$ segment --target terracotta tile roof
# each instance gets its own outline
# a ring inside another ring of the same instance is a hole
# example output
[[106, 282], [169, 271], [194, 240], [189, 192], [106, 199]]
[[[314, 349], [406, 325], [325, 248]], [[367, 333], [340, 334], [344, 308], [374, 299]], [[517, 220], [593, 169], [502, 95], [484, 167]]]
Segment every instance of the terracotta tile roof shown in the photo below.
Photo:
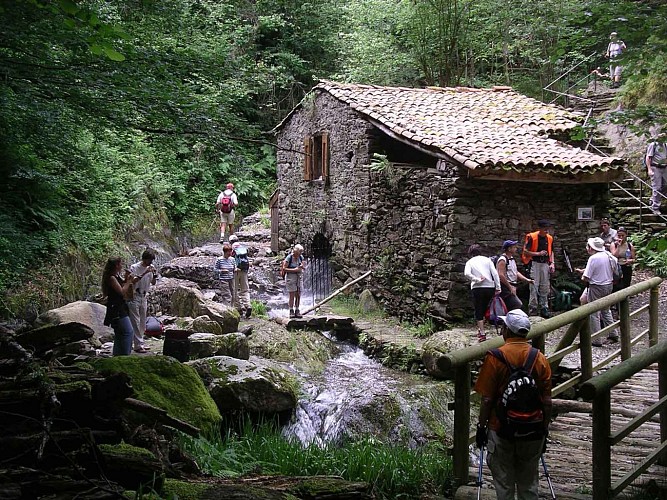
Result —
[[435, 152], [439, 150], [472, 169], [479, 169], [553, 172], [564, 174], [589, 173], [621, 168], [625, 163], [622, 159], [597, 155], [552, 139], [547, 135], [572, 130], [584, 117], [553, 105], [548, 105], [520, 94], [507, 87], [496, 87], [492, 89], [446, 88], [429, 87], [425, 89], [346, 84], [322, 80], [313, 90], [325, 91], [371, 119], [374, 123], [409, 142]]

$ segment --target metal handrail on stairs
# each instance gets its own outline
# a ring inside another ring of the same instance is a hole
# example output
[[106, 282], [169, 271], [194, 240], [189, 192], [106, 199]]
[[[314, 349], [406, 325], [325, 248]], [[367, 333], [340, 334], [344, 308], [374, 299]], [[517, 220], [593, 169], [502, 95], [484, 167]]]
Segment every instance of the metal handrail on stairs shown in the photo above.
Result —
[[550, 87], [558, 82], [584, 63], [590, 60], [593, 56], [597, 55], [595, 51], [571, 67], [557, 78], [542, 89], [558, 95], [550, 101], [550, 104], [554, 103], [558, 98], [562, 96], [586, 102], [595, 102], [594, 100], [568, 93], [581, 82], [589, 77], [589, 75], [587, 75], [568, 87], [565, 92], [556, 91]]

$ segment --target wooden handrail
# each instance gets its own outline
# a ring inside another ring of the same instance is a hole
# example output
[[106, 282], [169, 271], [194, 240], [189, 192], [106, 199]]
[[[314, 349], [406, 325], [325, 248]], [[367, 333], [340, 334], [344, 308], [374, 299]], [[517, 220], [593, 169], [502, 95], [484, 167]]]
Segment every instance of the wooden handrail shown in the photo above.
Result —
[[[533, 325], [526, 339], [530, 340], [540, 337], [557, 329], [588, 317], [592, 313], [600, 311], [625, 299], [656, 287], [662, 282], [662, 278], [656, 277], [629, 287], [587, 304], [545, 320]], [[461, 364], [470, 362], [478, 359], [482, 359], [488, 350], [494, 348], [502, 346], [505, 342], [501, 337], [494, 338], [466, 348], [446, 354], [439, 359], [438, 368], [445, 372]]]
[[[579, 390], [583, 398], [593, 402], [593, 441], [592, 445], [593, 455], [593, 496], [594, 500], [614, 497], [654, 463], [662, 458], [667, 447], [667, 341], [662, 341], [642, 352], [584, 383]], [[658, 378], [659, 394], [658, 401], [632, 420], [622, 428], [612, 434], [611, 427], [611, 391], [615, 386], [658, 361]], [[660, 424], [661, 434], [660, 445], [648, 456], [617, 482], [611, 483], [611, 447], [622, 440], [657, 413], [660, 413]]]

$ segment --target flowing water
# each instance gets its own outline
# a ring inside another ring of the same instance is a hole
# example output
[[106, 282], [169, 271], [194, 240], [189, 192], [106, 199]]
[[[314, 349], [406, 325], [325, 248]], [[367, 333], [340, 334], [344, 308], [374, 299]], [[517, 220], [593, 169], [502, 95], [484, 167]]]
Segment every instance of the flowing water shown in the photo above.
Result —
[[345, 438], [375, 437], [390, 442], [400, 442], [414, 447], [434, 437], [439, 433], [448, 433], [445, 429], [452, 426], [452, 413], [446, 409], [446, 401], [453, 396], [448, 383], [435, 381], [425, 377], [394, 371], [367, 357], [358, 347], [345, 343], [339, 343], [341, 354], [330, 361], [323, 372], [315, 376], [302, 375], [302, 397], [297, 408], [295, 418], [284, 430], [285, 436], [297, 438], [303, 445], [315, 444], [319, 446], [339, 442]]

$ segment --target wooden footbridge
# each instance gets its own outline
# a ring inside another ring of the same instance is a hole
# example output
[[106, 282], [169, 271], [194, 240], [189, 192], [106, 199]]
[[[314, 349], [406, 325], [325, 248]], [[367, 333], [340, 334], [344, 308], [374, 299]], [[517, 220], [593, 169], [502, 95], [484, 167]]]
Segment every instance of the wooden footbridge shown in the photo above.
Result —
[[[555, 419], [550, 427], [549, 445], [544, 456], [557, 498], [605, 500], [612, 498], [663, 498], [659, 492], [667, 483], [667, 358], [667, 340], [659, 340], [659, 286], [663, 279], [653, 278], [599, 300], [534, 325], [528, 337], [535, 346], [544, 350], [546, 335], [562, 328], [568, 328], [553, 352], [546, 352], [554, 370], [566, 356], [579, 356], [579, 370], [574, 372], [572, 377], [553, 388]], [[455, 371], [455, 415], [453, 457], [455, 477], [460, 486], [455, 498], [477, 498], [477, 468], [471, 459], [474, 437], [471, 432], [477, 417], [471, 418], [471, 365], [483, 358], [487, 350], [502, 345], [502, 338], [495, 338], [474, 346], [452, 353], [442, 358], [439, 369]], [[612, 304], [618, 304], [619, 320], [592, 336], [589, 327], [589, 315]], [[594, 365], [591, 341], [604, 338], [615, 328], [620, 330], [619, 348]], [[485, 465], [483, 498], [496, 498], [491, 489], [491, 474]], [[649, 302], [631, 311], [629, 298], [648, 293]], [[581, 401], [559, 399], [560, 394], [577, 387]], [[540, 486], [540, 497], [552, 498], [547, 482], [543, 479]]]

